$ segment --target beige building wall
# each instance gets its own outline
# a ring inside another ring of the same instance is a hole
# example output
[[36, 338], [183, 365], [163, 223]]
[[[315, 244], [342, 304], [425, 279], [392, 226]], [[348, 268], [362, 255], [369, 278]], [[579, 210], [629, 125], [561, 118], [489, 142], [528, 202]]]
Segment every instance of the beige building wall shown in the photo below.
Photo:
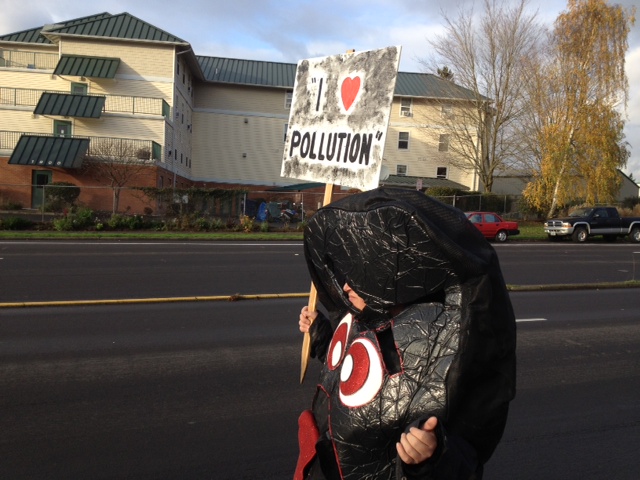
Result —
[[[161, 166], [173, 169], [181, 176], [190, 176], [191, 151], [192, 95], [192, 75], [182, 61], [179, 75], [174, 46], [153, 43], [82, 39], [63, 37], [59, 45], [43, 48], [20, 45], [0, 46], [21, 51], [21, 57], [29, 58], [28, 52], [54, 54], [35, 58], [43, 64], [50, 65], [48, 70], [13, 68], [0, 70], [0, 87], [9, 87], [0, 90], [0, 130], [49, 134], [53, 133], [54, 120], [71, 121], [73, 135], [119, 138], [153, 141], [163, 146]], [[43, 91], [70, 92], [72, 83], [85, 83], [89, 94], [106, 95], [109, 102], [120, 96], [116, 101], [127, 105], [152, 99], [162, 113], [162, 99], [171, 107], [171, 117], [166, 119], [160, 115], [104, 112], [100, 119], [70, 118], [51, 116], [33, 115], [33, 109]], [[52, 75], [60, 54], [120, 58], [120, 63], [115, 79], [86, 78]], [[24, 106], [16, 106], [14, 98], [22, 96], [29, 99]], [[175, 115], [176, 105], [180, 105], [180, 115]]]
[[[413, 100], [410, 115], [402, 115], [401, 104], [403, 100], [399, 97], [395, 97], [391, 113], [384, 154], [384, 163], [392, 174], [396, 174], [398, 165], [405, 166], [407, 176], [436, 178], [439, 167], [445, 167], [447, 171], [447, 179], [466, 186], [471, 190], [478, 189], [476, 176], [473, 172], [460, 169], [451, 162], [452, 153], [439, 151], [440, 135], [447, 133], [441, 118], [441, 104], [422, 102]], [[399, 148], [401, 132], [409, 134], [409, 143], [407, 149]]]
[[281, 185], [299, 183], [294, 179], [287, 179], [280, 177], [283, 154], [285, 129], [289, 116], [289, 109], [285, 107], [286, 89], [222, 85], [202, 85], [196, 90], [193, 141], [194, 160], [192, 172], [194, 180], [264, 185]]
[[[275, 185], [285, 185], [299, 182], [295, 180], [280, 177], [284, 143], [284, 133], [290, 111], [285, 107], [286, 89], [273, 89], [245, 86], [216, 84], [215, 86], [203, 85], [196, 90], [193, 144], [195, 161], [192, 173], [194, 180]], [[448, 179], [464, 185], [473, 190], [477, 187], [474, 173], [458, 169], [450, 163], [449, 153], [439, 151], [439, 134], [445, 130], [437, 123], [440, 113], [440, 105], [415, 105], [416, 110], [411, 117], [401, 116], [401, 100], [398, 96], [393, 103], [384, 154], [384, 163], [394, 175], [398, 165], [406, 166], [408, 176], [436, 177], [438, 167], [446, 167]], [[410, 132], [409, 149], [398, 149], [399, 132]]]

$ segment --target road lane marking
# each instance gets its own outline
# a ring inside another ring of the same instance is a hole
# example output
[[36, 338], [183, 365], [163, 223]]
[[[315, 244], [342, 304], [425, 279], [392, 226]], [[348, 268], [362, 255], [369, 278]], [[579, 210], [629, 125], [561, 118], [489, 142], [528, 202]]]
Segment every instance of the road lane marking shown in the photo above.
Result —
[[545, 318], [527, 318], [523, 319], [516, 319], [516, 323], [525, 322], [536, 322], [547, 321], [547, 319]]

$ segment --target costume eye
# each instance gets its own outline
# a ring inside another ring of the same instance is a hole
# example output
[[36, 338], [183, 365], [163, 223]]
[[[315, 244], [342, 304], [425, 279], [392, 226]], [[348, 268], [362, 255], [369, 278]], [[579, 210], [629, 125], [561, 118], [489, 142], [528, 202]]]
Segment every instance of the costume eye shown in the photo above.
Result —
[[344, 360], [340, 374], [341, 381], [339, 391], [339, 395], [343, 404], [349, 407], [358, 407], [366, 404], [373, 400], [382, 387], [383, 375], [382, 359], [378, 350], [374, 343], [366, 338], [360, 338], [353, 342]]
[[353, 319], [352, 315], [349, 312], [341, 321], [335, 331], [330, 344], [327, 357], [327, 365], [330, 370], [335, 370], [340, 364], [344, 356], [349, 335]]

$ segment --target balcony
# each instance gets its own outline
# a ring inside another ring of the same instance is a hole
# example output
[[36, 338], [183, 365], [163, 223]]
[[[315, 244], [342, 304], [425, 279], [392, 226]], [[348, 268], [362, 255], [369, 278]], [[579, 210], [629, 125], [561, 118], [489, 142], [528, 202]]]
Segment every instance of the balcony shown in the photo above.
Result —
[[132, 162], [157, 161], [162, 160], [162, 146], [156, 142], [149, 140], [130, 139], [106, 137], [83, 136], [58, 137], [51, 134], [33, 133], [10, 131], [0, 131], [0, 154], [12, 156], [9, 163], [21, 165], [37, 164], [58, 166], [52, 163], [48, 163], [44, 158], [35, 163], [29, 158], [14, 158], [13, 154], [22, 137], [57, 139], [64, 138], [90, 140], [84, 158], [91, 158], [99, 160], [108, 160], [126, 163]]
[[14, 50], [0, 48], [0, 67], [19, 68], [42, 70], [54, 70], [59, 61], [60, 57], [58, 53], [48, 53]]
[[[153, 115], [170, 117], [170, 107], [167, 102], [160, 98], [124, 96], [116, 95], [95, 95], [106, 98], [105, 104], [103, 112], [108, 113], [119, 113], [149, 115]], [[28, 89], [5, 87], [0, 87], [0, 108], [5, 107], [35, 107], [43, 93], [69, 95], [70, 92], [46, 90]]]

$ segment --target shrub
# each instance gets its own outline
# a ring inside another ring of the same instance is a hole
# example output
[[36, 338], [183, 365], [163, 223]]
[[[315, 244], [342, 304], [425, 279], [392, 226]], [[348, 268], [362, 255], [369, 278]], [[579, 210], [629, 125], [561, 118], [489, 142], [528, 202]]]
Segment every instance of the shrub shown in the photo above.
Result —
[[27, 219], [20, 217], [8, 217], [0, 220], [0, 229], [7, 230], [25, 230], [31, 228], [34, 224], [33, 222]]
[[3, 210], [20, 210], [24, 208], [22, 204], [18, 202], [10, 201], [6, 201], [5, 203], [1, 204], [0, 205], [0, 209]]
[[627, 197], [623, 199], [622, 203], [622, 207], [626, 209], [633, 210], [635, 206], [640, 205], [640, 197]]
[[54, 182], [46, 186], [45, 191], [45, 197], [46, 203], [45, 210], [50, 211], [60, 211], [67, 207], [72, 207], [80, 194], [80, 188], [73, 184], [68, 182]]
[[255, 228], [255, 222], [254, 218], [244, 215], [243, 214], [240, 218], [240, 226], [242, 230], [246, 233], [251, 233]]
[[225, 223], [219, 218], [213, 218], [210, 223], [210, 228], [213, 230], [221, 230], [225, 228]]
[[85, 229], [93, 224], [94, 215], [92, 209], [83, 208], [72, 212], [59, 219], [55, 219], [53, 222], [54, 229], [58, 231], [67, 231]]
[[205, 218], [203, 217], [198, 217], [194, 222], [194, 228], [199, 231], [207, 231], [210, 227], [209, 221]]
[[126, 224], [125, 218], [123, 215], [117, 214], [113, 214], [109, 219], [107, 222], [108, 227], [111, 229], [115, 230], [124, 229]]

